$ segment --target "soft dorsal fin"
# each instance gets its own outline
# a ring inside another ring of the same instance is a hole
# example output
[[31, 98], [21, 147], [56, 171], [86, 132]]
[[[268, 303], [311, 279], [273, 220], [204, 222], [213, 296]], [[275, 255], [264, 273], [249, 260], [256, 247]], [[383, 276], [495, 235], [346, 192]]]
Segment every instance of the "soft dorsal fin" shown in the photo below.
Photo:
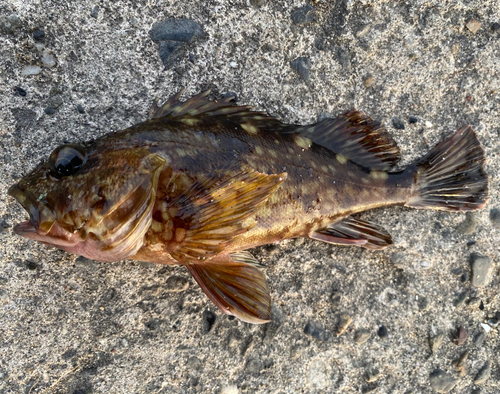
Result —
[[270, 321], [270, 311], [271, 301], [266, 280], [259, 263], [250, 253], [245, 251], [223, 256], [219, 256], [210, 262], [186, 265], [190, 272], [206, 294], [223, 313], [233, 315], [246, 322], [260, 324]]
[[195, 181], [192, 186], [169, 204], [169, 211], [176, 212], [172, 218], [174, 239], [169, 243], [169, 252], [173, 258], [182, 263], [197, 262], [207, 260], [222, 252], [236, 237], [249, 229], [255, 223], [244, 220], [249, 218], [268, 198], [286, 178], [287, 174], [267, 175], [250, 169], [244, 170], [238, 169], [233, 171], [229, 170], [213, 173], [209, 177]]
[[167, 100], [163, 105], [159, 106], [157, 98], [153, 103], [148, 116], [150, 120], [163, 118], [168, 119], [173, 119], [186, 122], [188, 124], [194, 124], [194, 122], [209, 118], [217, 118], [236, 123], [249, 133], [255, 133], [261, 131], [270, 132], [291, 133], [295, 132], [301, 125], [290, 125], [281, 123], [278, 119], [270, 116], [265, 112], [259, 111], [253, 111], [251, 106], [238, 106], [233, 103], [234, 96], [226, 97], [216, 101], [212, 101], [207, 98], [211, 90], [208, 90], [200, 93], [184, 101], [179, 100], [185, 89], [183, 89]]
[[400, 160], [400, 152], [395, 142], [382, 125], [369, 117], [362, 112], [355, 110], [351, 110], [332, 119], [325, 119], [314, 125], [304, 126], [297, 130], [305, 137], [309, 139], [313, 142], [343, 156], [347, 159], [365, 167], [377, 170], [386, 171], [395, 165]]

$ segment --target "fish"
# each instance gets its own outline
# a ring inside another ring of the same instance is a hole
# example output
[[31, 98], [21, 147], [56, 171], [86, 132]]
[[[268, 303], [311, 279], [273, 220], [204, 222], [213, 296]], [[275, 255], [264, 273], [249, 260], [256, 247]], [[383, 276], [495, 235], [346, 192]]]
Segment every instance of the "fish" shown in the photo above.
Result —
[[185, 266], [208, 297], [224, 314], [233, 315], [245, 322], [259, 324], [270, 322], [271, 299], [262, 264], [248, 251], [252, 248], [290, 238], [304, 237], [331, 244], [356, 246], [379, 251], [393, 244], [390, 234], [378, 225], [357, 217], [357, 213], [380, 207], [403, 205], [410, 208], [461, 211], [481, 209], [488, 201], [488, 178], [484, 168], [485, 154], [470, 124], [462, 127], [439, 143], [423, 157], [402, 170], [395, 170], [401, 155], [394, 140], [381, 123], [357, 110], [351, 110], [311, 125], [286, 124], [262, 111], [254, 111], [248, 105], [236, 105], [232, 96], [210, 101], [208, 90], [183, 101], [181, 90], [160, 106], [158, 98], [154, 101], [146, 121], [87, 142], [69, 143], [56, 147], [49, 157], [9, 189], [8, 194], [16, 199], [29, 214], [29, 219], [16, 225], [13, 231], [20, 236], [94, 260], [112, 262], [127, 259], [163, 264]]

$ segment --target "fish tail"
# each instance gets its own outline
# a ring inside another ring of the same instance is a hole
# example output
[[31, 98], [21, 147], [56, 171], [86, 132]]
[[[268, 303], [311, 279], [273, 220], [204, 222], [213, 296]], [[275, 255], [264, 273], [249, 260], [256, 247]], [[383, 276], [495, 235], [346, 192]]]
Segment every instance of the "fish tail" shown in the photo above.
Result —
[[484, 152], [471, 126], [465, 126], [460, 129], [433, 148], [427, 155], [406, 170], [411, 171], [414, 181], [411, 191], [411, 196], [405, 205], [411, 207], [423, 209], [434, 209], [448, 211], [463, 211], [481, 209], [486, 203], [488, 199], [488, 179], [483, 167], [485, 161]]

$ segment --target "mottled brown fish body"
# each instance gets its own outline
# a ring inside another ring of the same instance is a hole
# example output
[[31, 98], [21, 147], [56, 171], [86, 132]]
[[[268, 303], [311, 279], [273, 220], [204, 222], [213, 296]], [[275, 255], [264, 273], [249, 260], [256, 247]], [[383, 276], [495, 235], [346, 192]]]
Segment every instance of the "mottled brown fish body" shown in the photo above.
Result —
[[378, 226], [350, 215], [374, 208], [398, 204], [419, 208], [454, 211], [480, 209], [487, 201], [487, 178], [483, 169], [484, 153], [470, 126], [462, 128], [439, 144], [423, 158], [403, 171], [390, 172], [399, 159], [399, 149], [383, 127], [360, 112], [354, 111], [309, 126], [287, 125], [263, 113], [232, 105], [229, 98], [214, 102], [206, 100], [207, 91], [181, 103], [177, 94], [160, 107], [154, 102], [148, 121], [88, 143], [64, 145], [55, 149], [50, 158], [8, 191], [30, 214], [31, 219], [16, 226], [16, 234], [96, 260], [113, 261], [127, 258], [164, 264], [184, 264], [210, 299], [225, 313], [234, 315], [247, 322], [258, 323], [269, 321], [270, 299], [266, 281], [259, 263], [246, 249], [287, 238], [306, 237], [329, 243], [360, 246], [370, 249], [382, 249], [392, 243], [390, 235]]

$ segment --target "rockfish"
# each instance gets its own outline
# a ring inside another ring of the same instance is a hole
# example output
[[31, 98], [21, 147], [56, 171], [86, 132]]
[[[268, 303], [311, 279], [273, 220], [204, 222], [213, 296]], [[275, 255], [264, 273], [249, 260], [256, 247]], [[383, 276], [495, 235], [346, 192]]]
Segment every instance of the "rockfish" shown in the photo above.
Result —
[[47, 160], [9, 189], [9, 193], [28, 211], [30, 219], [15, 226], [14, 231], [20, 235], [66, 251], [100, 261], [136, 260], [164, 264], [182, 264], [187, 268], [209, 298], [225, 313], [251, 323], [269, 322], [271, 300], [261, 265], [246, 249], [288, 238], [305, 237], [333, 244], [354, 245], [370, 249], [382, 249], [391, 244], [391, 236], [379, 226], [356, 217], [356, 213], [383, 206], [402, 205], [415, 208], [460, 211], [481, 209], [488, 199], [488, 179], [483, 167], [484, 153], [471, 127], [464, 126], [437, 145], [424, 157], [402, 171], [390, 172], [400, 158], [399, 149], [382, 125], [356, 109], [309, 126], [284, 124], [263, 112], [253, 112], [249, 106], [235, 106], [229, 97], [214, 102], [207, 99], [208, 92], [201, 93], [183, 102], [180, 91], [161, 106], [154, 102], [147, 121], [89, 142], [62, 145], [56, 148]]

